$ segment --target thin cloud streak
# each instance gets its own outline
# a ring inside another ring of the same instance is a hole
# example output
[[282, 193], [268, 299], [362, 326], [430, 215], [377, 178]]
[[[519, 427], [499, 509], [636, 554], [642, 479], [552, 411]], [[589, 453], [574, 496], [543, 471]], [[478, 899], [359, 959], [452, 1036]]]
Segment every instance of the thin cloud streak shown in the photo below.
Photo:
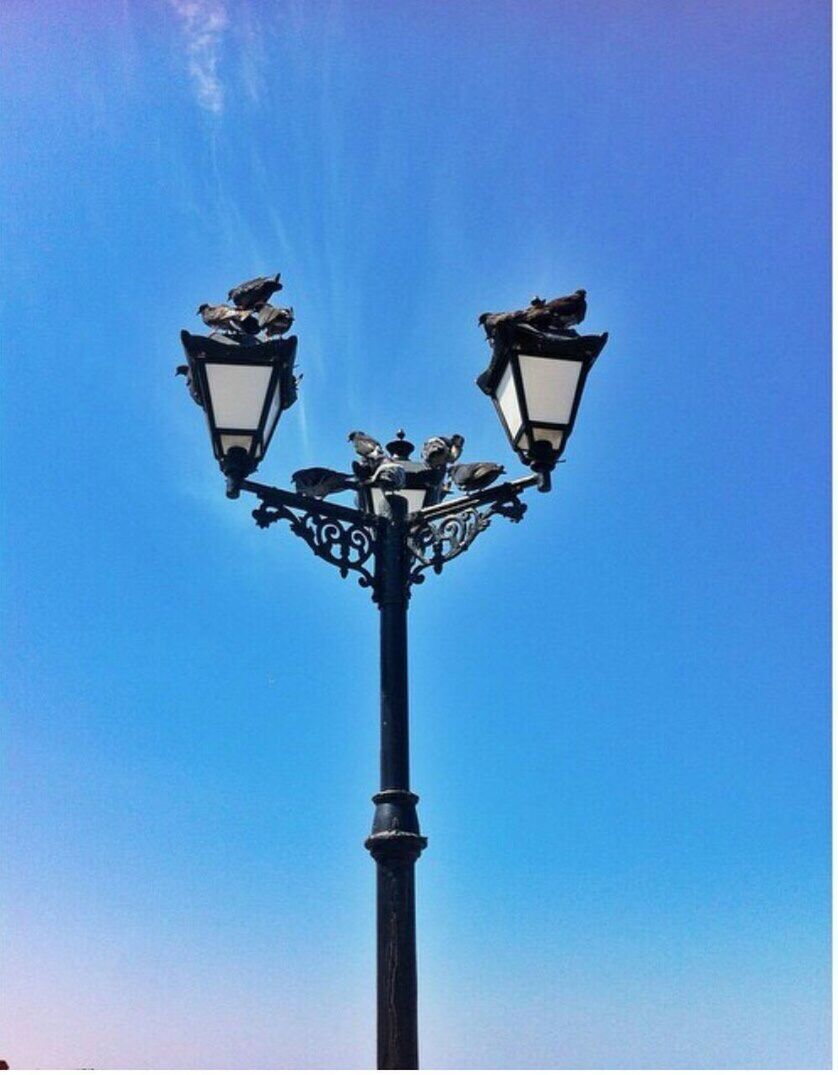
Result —
[[225, 100], [224, 87], [218, 73], [220, 54], [225, 32], [229, 24], [226, 7], [221, 0], [169, 0], [170, 5], [181, 21], [187, 42], [188, 68], [193, 84], [199, 106], [218, 117], [223, 113]]

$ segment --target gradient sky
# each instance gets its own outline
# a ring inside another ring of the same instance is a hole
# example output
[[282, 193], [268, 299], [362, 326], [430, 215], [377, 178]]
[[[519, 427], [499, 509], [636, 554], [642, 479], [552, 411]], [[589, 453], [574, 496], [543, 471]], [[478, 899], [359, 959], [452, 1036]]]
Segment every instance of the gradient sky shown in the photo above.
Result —
[[248, 276], [281, 270], [298, 319], [301, 401], [282, 421], [260, 478], [280, 484], [301, 465], [348, 465], [347, 431], [465, 434], [469, 459], [494, 458], [518, 472], [490, 404], [472, 384], [488, 357], [476, 315], [587, 287], [590, 331], [610, 331], [551, 497], [534, 496], [520, 527], [499, 519], [463, 558], [415, 592], [411, 614], [413, 781], [429, 846], [418, 867], [421, 1059], [426, 1067], [817, 1067], [829, 1064], [829, 467], [828, 4], [822, 0], [574, 0], [462, 3], [170, 0], [7, 2], [3, 8], [3, 694], [3, 993], [0, 1052], [15, 1067], [370, 1067], [374, 1061], [374, 869], [363, 847], [377, 778], [377, 615], [367, 593], [326, 566], [280, 526], [257, 530], [246, 498], [227, 502], [201, 417], [175, 376], [181, 327], [200, 328], [193, 309]]

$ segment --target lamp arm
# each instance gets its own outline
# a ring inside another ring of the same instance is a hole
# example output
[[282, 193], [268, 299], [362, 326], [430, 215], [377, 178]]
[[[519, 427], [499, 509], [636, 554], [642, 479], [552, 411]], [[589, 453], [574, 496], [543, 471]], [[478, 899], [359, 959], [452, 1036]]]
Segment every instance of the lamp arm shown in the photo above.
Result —
[[273, 507], [283, 507], [295, 509], [329, 518], [338, 519], [358, 525], [366, 524], [372, 526], [376, 523], [374, 518], [363, 512], [345, 505], [327, 502], [318, 498], [249, 481], [243, 481], [240, 488], [257, 496], [263, 504]]
[[422, 510], [416, 513], [414, 519], [419, 523], [456, 513], [462, 510], [494, 502], [507, 501], [517, 497], [524, 489], [538, 484], [540, 475], [534, 474], [503, 483], [470, 495], [449, 500]]
[[305, 541], [315, 555], [337, 567], [344, 579], [351, 570], [358, 574], [360, 586], [370, 587], [374, 586], [375, 575], [373, 562], [377, 547], [378, 524], [375, 517], [340, 504], [327, 503], [317, 498], [245, 480], [240, 488], [253, 494], [262, 502], [252, 513], [258, 526], [263, 529], [280, 520], [287, 521], [293, 533]]
[[[239, 488], [256, 496], [261, 502], [252, 514], [258, 526], [265, 529], [278, 520], [285, 520], [294, 534], [304, 540], [316, 556], [338, 567], [343, 578], [351, 571], [358, 573], [360, 585], [376, 589], [375, 561], [383, 519], [341, 504], [328, 503], [318, 498], [245, 480]], [[411, 563], [408, 574], [408, 585], [422, 583], [427, 569], [441, 574], [443, 565], [466, 551], [478, 535], [489, 526], [493, 516], [500, 515], [514, 522], [520, 522], [527, 508], [519, 497], [526, 489], [539, 484], [540, 476], [536, 474], [520, 478], [421, 510], [411, 517], [405, 537]]]
[[410, 583], [422, 583], [429, 568], [439, 575], [444, 565], [466, 551], [478, 535], [488, 528], [494, 515], [501, 515], [513, 522], [520, 522], [526, 510], [526, 505], [520, 501], [520, 493], [539, 482], [539, 475], [534, 475], [510, 481], [489, 489], [424, 509], [415, 516], [407, 536], [407, 544], [413, 561], [409, 576]]

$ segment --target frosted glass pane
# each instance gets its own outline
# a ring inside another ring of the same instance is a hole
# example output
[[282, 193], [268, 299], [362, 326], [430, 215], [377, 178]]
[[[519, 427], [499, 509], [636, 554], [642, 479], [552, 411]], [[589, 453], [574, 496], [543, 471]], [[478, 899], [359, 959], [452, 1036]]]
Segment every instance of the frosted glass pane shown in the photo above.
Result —
[[269, 409], [264, 430], [263, 442], [266, 447], [269, 442], [279, 416], [280, 410], [280, 396], [279, 381], [277, 384]]
[[386, 513], [388, 509], [384, 492], [378, 488], [372, 488], [371, 491], [373, 512], [378, 515]]
[[221, 452], [225, 456], [231, 447], [241, 447], [248, 451], [250, 451], [253, 438], [251, 436], [237, 435], [220, 435]]
[[424, 505], [426, 494], [426, 490], [422, 489], [410, 490], [412, 489], [402, 489], [399, 494], [406, 498], [408, 502], [408, 514], [412, 514], [422, 509]]
[[235, 365], [207, 363], [205, 368], [216, 426], [220, 428], [234, 428], [257, 429], [271, 374], [271, 366]]
[[[408, 489], [402, 489], [392, 493], [405, 498], [408, 503], [408, 515], [417, 512], [424, 506], [426, 491], [421, 489], [414, 490]], [[389, 507], [387, 503], [387, 494], [381, 489], [374, 487], [370, 489], [372, 497], [372, 507], [375, 514], [389, 514]]]
[[560, 450], [565, 433], [565, 430], [546, 429], [537, 427], [533, 427], [532, 432], [533, 441], [544, 440], [549, 441], [556, 450]]
[[565, 423], [569, 421], [583, 364], [577, 361], [520, 355], [520, 364], [524, 391], [530, 422]]
[[520, 428], [522, 423], [521, 415], [513, 376], [511, 362], [506, 367], [498, 386], [496, 397], [507, 427], [508, 435], [514, 439]]

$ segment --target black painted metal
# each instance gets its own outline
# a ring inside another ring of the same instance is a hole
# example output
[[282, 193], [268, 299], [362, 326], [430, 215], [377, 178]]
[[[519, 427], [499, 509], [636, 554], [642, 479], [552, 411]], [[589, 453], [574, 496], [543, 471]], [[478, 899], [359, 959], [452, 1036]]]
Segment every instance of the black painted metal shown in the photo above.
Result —
[[360, 586], [375, 588], [375, 575], [370, 564], [377, 550], [377, 519], [357, 510], [341, 505], [327, 503], [320, 499], [275, 488], [244, 480], [240, 488], [256, 495], [262, 503], [252, 513], [258, 526], [265, 529], [278, 520], [286, 521], [295, 535], [303, 539], [317, 556], [337, 567], [344, 578], [352, 571], [358, 573]]
[[[423, 462], [410, 460], [414, 447], [401, 430], [386, 447], [388, 455], [374, 442], [379, 454], [355, 462], [357, 509], [247, 480], [263, 459], [280, 414], [297, 399], [297, 378], [293, 375], [297, 338], [264, 341], [214, 332], [209, 338], [180, 333], [189, 366], [176, 370], [186, 374], [190, 395], [205, 411], [215, 455], [227, 480], [227, 495], [236, 499], [242, 490], [254, 494], [261, 503], [251, 514], [262, 529], [281, 519], [319, 557], [337, 567], [344, 578], [354, 571], [361, 585], [369, 588], [380, 612], [381, 710], [380, 791], [373, 796], [375, 807], [371, 833], [365, 843], [377, 866], [377, 991], [378, 1069], [411, 1070], [418, 1069], [415, 864], [428, 842], [420, 833], [416, 805], [419, 798], [410, 790], [408, 706], [407, 617], [411, 586], [423, 582], [426, 570], [439, 574], [446, 564], [466, 551], [497, 514], [518, 523], [526, 510], [519, 494], [534, 484], [543, 492], [550, 490], [550, 475], [572, 430], [587, 375], [609, 336], [578, 336], [568, 315], [568, 301], [577, 322], [585, 315], [584, 291], [549, 304], [536, 300], [527, 310], [508, 315], [487, 332], [492, 341], [492, 362], [476, 381], [483, 392], [491, 396], [515, 452], [535, 474], [445, 502], [451, 487], [450, 464], [460, 453], [447, 452], [448, 462], [430, 466], [431, 452], [423, 452]], [[532, 423], [520, 368], [521, 354], [582, 362], [583, 366], [567, 424]], [[252, 430], [217, 427], [207, 366], [215, 364], [264, 366], [271, 371], [258, 421]], [[496, 394], [507, 365], [511, 364], [523, 429], [510, 430]], [[542, 318], [545, 305], [557, 311], [559, 331], [545, 331], [526, 319]], [[397, 486], [411, 492], [423, 491], [422, 508], [408, 517], [408, 499], [390, 491]], [[560, 446], [533, 437], [533, 426], [564, 431]], [[223, 436], [250, 437], [250, 446], [223, 447]], [[518, 442], [525, 430], [529, 449]]]
[[374, 796], [375, 810], [371, 834], [365, 844], [377, 864], [377, 982], [378, 1068], [382, 1070], [413, 1070], [418, 1068], [417, 995], [414, 864], [428, 841], [420, 834], [416, 809], [417, 797], [409, 790], [408, 678], [407, 673], [407, 616], [411, 557], [407, 545], [407, 501], [399, 496], [390, 497], [390, 516], [380, 518], [374, 595], [380, 610], [381, 694], [381, 723], [380, 792]]
[[[519, 325], [495, 336], [492, 345], [492, 358], [489, 366], [477, 379], [477, 386], [491, 398], [512, 447], [521, 460], [537, 474], [539, 491], [548, 492], [551, 488], [551, 472], [560, 458], [572, 431], [589, 372], [608, 340], [608, 333], [597, 335], [578, 335], [573, 329], [566, 333], [540, 332]], [[582, 367], [568, 421], [563, 423], [532, 421], [529, 411], [529, 402], [524, 386], [520, 365], [521, 355], [578, 362]], [[510, 369], [522, 423], [514, 430], [509, 428], [497, 395], [498, 388], [508, 365]], [[564, 431], [561, 443], [557, 449], [547, 441], [534, 439], [533, 427]]]
[[[297, 347], [297, 336], [262, 341], [246, 336], [235, 338], [219, 334], [199, 337], [184, 330], [181, 334], [181, 341], [186, 355], [191, 378], [205, 412], [214, 453], [223, 471], [228, 477], [228, 497], [237, 498], [242, 478], [255, 470], [267, 450], [279, 417], [271, 428], [267, 425], [275, 390], [279, 388], [280, 414], [297, 400], [297, 382], [293, 372]], [[259, 420], [255, 428], [219, 427], [216, 422], [206, 366], [215, 364], [230, 366], [253, 365], [269, 367], [271, 371]], [[222, 448], [221, 437], [226, 434], [252, 436], [251, 449], [246, 451], [250, 465], [245, 465], [241, 457], [230, 462]]]
[[415, 516], [415, 521], [425, 521], [456, 512], [469, 507], [474, 507], [492, 502], [516, 498], [525, 489], [536, 484], [538, 480], [537, 476], [531, 475], [506, 482], [472, 494], [445, 501], [443, 503], [425, 508]]
[[430, 567], [439, 573], [444, 563], [465, 551], [496, 514], [518, 522], [526, 509], [519, 495], [539, 479], [531, 475], [429, 507], [408, 517], [408, 500], [394, 493], [387, 497], [388, 513], [376, 516], [357, 509], [246, 480], [239, 487], [261, 500], [253, 515], [258, 525], [264, 528], [281, 519], [321, 558], [338, 567], [344, 578], [350, 570], [358, 573], [361, 585], [369, 587], [380, 611], [381, 715], [380, 791], [372, 797], [375, 807], [371, 833], [365, 843], [376, 864], [377, 910], [377, 1065], [380, 1070], [414, 1070], [418, 1068], [416, 928], [415, 923], [415, 864], [428, 842], [420, 833], [416, 805], [419, 798], [410, 790], [407, 616], [411, 585], [423, 580], [422, 571]]

